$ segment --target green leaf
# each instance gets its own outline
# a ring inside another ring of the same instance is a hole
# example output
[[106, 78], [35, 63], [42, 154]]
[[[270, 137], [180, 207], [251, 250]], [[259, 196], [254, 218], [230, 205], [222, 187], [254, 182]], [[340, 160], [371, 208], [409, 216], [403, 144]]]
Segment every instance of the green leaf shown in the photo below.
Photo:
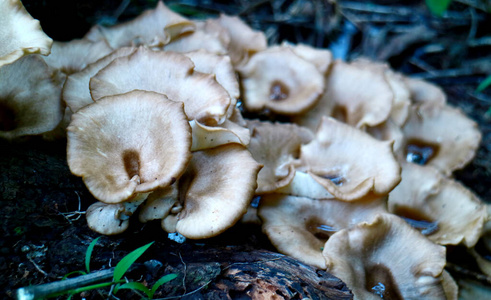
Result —
[[88, 247], [86, 252], [85, 261], [85, 265], [87, 273], [90, 273], [90, 262], [92, 253], [95, 246], [97, 242], [100, 238], [101, 237], [98, 237], [92, 241]]
[[133, 251], [127, 255], [117, 264], [115, 268], [113, 277], [113, 281], [119, 281], [134, 262], [155, 242], [152, 242], [139, 248]]
[[177, 276], [177, 274], [167, 274], [159, 279], [152, 287], [151, 291], [151, 295], [150, 298], [153, 298], [153, 296], [156, 290], [162, 285], [176, 278]]
[[482, 81], [476, 89], [476, 92], [481, 92], [485, 90], [485, 89], [491, 85], [491, 75], [490, 75]]
[[116, 294], [117, 290], [126, 289], [138, 290], [145, 293], [149, 298], [153, 298], [153, 294], [146, 286], [139, 282], [127, 282], [129, 283], [125, 283], [119, 286], [118, 289], [114, 291]]
[[430, 11], [434, 14], [438, 16], [442, 16], [442, 14], [446, 11], [452, 0], [426, 0], [426, 4]]

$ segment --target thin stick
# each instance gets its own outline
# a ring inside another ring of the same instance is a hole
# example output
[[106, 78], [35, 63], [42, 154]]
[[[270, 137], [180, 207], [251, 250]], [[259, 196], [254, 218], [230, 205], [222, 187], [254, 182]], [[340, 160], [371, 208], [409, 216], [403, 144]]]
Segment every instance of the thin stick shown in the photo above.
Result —
[[17, 289], [16, 294], [16, 300], [27, 300], [42, 299], [50, 295], [65, 292], [77, 288], [100, 282], [106, 280], [110, 280], [113, 276], [114, 268], [103, 270], [94, 272], [89, 274], [76, 277], [60, 281], [39, 285], [30, 286]]

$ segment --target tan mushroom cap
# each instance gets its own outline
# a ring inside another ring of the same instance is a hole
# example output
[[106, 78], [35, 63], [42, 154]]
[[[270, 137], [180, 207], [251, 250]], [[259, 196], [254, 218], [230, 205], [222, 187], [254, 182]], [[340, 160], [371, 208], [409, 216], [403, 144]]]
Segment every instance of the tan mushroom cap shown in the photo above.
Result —
[[229, 16], [222, 13], [219, 18], [212, 20], [212, 22], [216, 22], [229, 33], [230, 40], [228, 54], [230, 56], [235, 67], [241, 66], [247, 62], [252, 55], [267, 48], [267, 42], [265, 34], [261, 31], [254, 30], [237, 16]]
[[227, 30], [219, 25], [218, 23], [212, 20], [206, 20], [202, 21], [195, 21], [194, 23], [196, 27], [195, 31], [183, 35], [163, 47], [164, 51], [172, 51], [182, 53], [196, 51], [202, 49], [214, 54], [225, 55], [228, 53], [228, 49], [230, 42], [230, 37]]
[[381, 198], [372, 198], [354, 202], [346, 202], [333, 199], [329, 200], [316, 200], [303, 197], [298, 197], [275, 194], [262, 195], [258, 211], [258, 215], [263, 222], [262, 230], [267, 234], [271, 242], [280, 252], [322, 269], [327, 268], [322, 254], [322, 250], [326, 240], [336, 232], [342, 229], [351, 227], [360, 222], [372, 220], [377, 214], [386, 212], [385, 199]]
[[319, 72], [323, 74], [326, 74], [333, 60], [332, 52], [326, 49], [315, 48], [309, 45], [305, 44], [292, 44], [288, 42], [283, 42], [280, 47], [287, 47], [291, 49], [297, 55], [305, 60], [310, 62], [315, 65]]
[[88, 207], [86, 213], [86, 217], [88, 225], [90, 229], [101, 234], [108, 235], [114, 235], [119, 234], [123, 232], [128, 228], [129, 224], [129, 219], [123, 220], [119, 219], [119, 215], [124, 212], [124, 207], [123, 203], [113, 204], [108, 204], [101, 202], [97, 202]]
[[405, 221], [396, 216], [389, 214], [381, 214], [371, 222], [363, 222], [352, 228], [340, 231], [331, 236], [324, 246], [323, 254], [326, 260], [327, 271], [343, 280], [352, 291], [356, 299], [445, 299], [445, 291], [442, 283], [444, 279], [442, 273], [446, 264], [445, 247], [434, 244], [408, 225]]
[[479, 145], [481, 138], [481, 134], [476, 123], [463, 114], [460, 109], [448, 106], [424, 105], [426, 106], [413, 107], [410, 112], [410, 116], [406, 124], [402, 129], [406, 139], [404, 147], [404, 153], [398, 153], [405, 156], [407, 161], [434, 166], [447, 175], [451, 174], [455, 170], [462, 168], [471, 161], [475, 154]]
[[91, 97], [96, 101], [104, 96], [120, 94], [133, 90], [139, 90], [152, 91], [165, 94], [170, 100], [184, 102], [184, 108], [189, 120], [195, 119], [206, 125], [214, 125], [223, 123], [226, 118], [227, 111], [231, 102], [229, 94], [216, 80], [214, 75], [194, 71], [194, 65], [191, 60], [182, 54], [171, 52], [154, 51], [141, 47], [129, 56], [117, 58], [95, 75], [90, 81]]
[[110, 63], [116, 58], [130, 55], [135, 52], [137, 48], [133, 47], [124, 47], [116, 50], [93, 63], [89, 64], [87, 67], [80, 71], [72, 74], [67, 77], [63, 89], [62, 95], [63, 99], [69, 108], [74, 112], [94, 102], [91, 96], [89, 86], [90, 79]]
[[270, 193], [289, 184], [293, 179], [295, 175], [295, 169], [293, 165], [293, 161], [298, 158], [300, 151], [300, 146], [309, 142], [314, 138], [313, 133], [309, 130], [293, 124], [276, 123], [257, 121], [248, 121], [248, 126], [251, 131], [251, 141], [248, 148], [255, 159], [264, 166], [259, 173], [257, 178], [258, 186], [255, 194]]
[[45, 57], [47, 64], [54, 68], [59, 70], [68, 75], [79, 71], [86, 67], [89, 64], [94, 62], [107, 55], [113, 51], [109, 44], [104, 40], [93, 42], [83, 39], [80, 39], [67, 42], [62, 42], [54, 41], [51, 50], [51, 54]]
[[72, 173], [82, 177], [89, 191], [99, 200], [106, 203], [119, 203], [132, 197], [137, 193], [147, 192], [170, 185], [182, 174], [190, 158], [191, 135], [189, 125], [183, 110], [183, 104], [168, 100], [164, 95], [150, 92], [134, 91], [125, 94], [107, 97], [80, 110], [72, 116], [72, 121], [68, 129], [67, 161]]
[[421, 225], [422, 233], [436, 243], [443, 245], [456, 245], [461, 243], [468, 247], [474, 246], [481, 235], [487, 215], [485, 206], [474, 194], [459, 183], [451, 179], [447, 179], [432, 167], [405, 163], [402, 169], [402, 181], [394, 190], [390, 192], [388, 201], [389, 211], [397, 215], [411, 219], [410, 224]]
[[192, 144], [191, 151], [197, 151], [216, 147], [225, 144], [234, 143], [246, 146], [250, 143], [250, 133], [248, 129], [232, 122], [227, 120], [219, 126], [209, 126], [202, 124], [195, 120], [189, 121], [192, 132]]
[[293, 120], [300, 125], [315, 129], [323, 116], [331, 116], [357, 128], [372, 127], [380, 124], [388, 119], [392, 110], [392, 106], [394, 94], [386, 78], [384, 69], [364, 64], [347, 63], [339, 60], [333, 62], [325, 83], [325, 92], [315, 106], [306, 113]]
[[245, 214], [256, 189], [256, 177], [261, 167], [244, 147], [236, 144], [228, 144], [216, 148], [195, 152], [186, 171], [180, 181], [180, 200], [183, 205], [183, 210], [176, 216], [175, 230], [187, 238], [196, 239], [208, 238], [220, 234], [233, 225]]
[[40, 56], [36, 55], [29, 55], [18, 60], [13, 63], [0, 68], [0, 138], [13, 139], [23, 136], [40, 134], [53, 130], [61, 121], [63, 117], [64, 107], [60, 98], [61, 88], [58, 81], [59, 77], [56, 71], [48, 66]]
[[376, 126], [366, 128], [366, 132], [370, 134], [373, 137], [379, 140], [386, 141], [393, 141], [393, 149], [395, 154], [401, 152], [406, 140], [403, 133], [401, 128], [390, 118], [382, 123]]
[[143, 45], [152, 46], [162, 46], [166, 44], [172, 39], [183, 33], [193, 31], [194, 29], [194, 23], [172, 11], [160, 0], [154, 9], [147, 10], [133, 20], [110, 27], [105, 27], [97, 25], [93, 27], [84, 37], [91, 41], [98, 41], [102, 39], [107, 40], [111, 47], [115, 49], [122, 47]]
[[217, 81], [228, 93], [230, 95], [231, 101], [227, 115], [227, 118], [231, 116], [236, 105], [237, 100], [240, 96], [239, 84], [236, 73], [229, 56], [223, 55], [218, 55], [202, 50], [185, 53], [185, 55], [192, 60], [192, 61], [195, 66], [193, 70], [203, 73], [215, 75]]
[[279, 114], [294, 115], [302, 114], [316, 103], [324, 90], [324, 75], [318, 70], [314, 64], [302, 58], [293, 52], [291, 48], [275, 46], [254, 54], [244, 66], [239, 69], [243, 91], [244, 104], [246, 108], [251, 111], [256, 111], [264, 109], [268, 109]]
[[313, 178], [321, 184], [336, 198], [347, 201], [352, 201], [361, 198], [370, 192], [380, 195], [385, 195], [393, 189], [400, 181], [400, 167], [392, 152], [392, 142], [379, 141], [362, 131], [328, 117], [323, 117], [314, 140], [308, 144], [301, 147], [300, 158], [297, 169], [304, 172], [309, 172]]
[[39, 21], [32, 18], [30, 14], [25, 9], [21, 1], [17, 0], [5, 0], [0, 2], [0, 67], [13, 62], [26, 54], [36, 54], [49, 55], [52, 41], [42, 30]]
[[404, 82], [406, 86], [409, 90], [412, 103], [421, 106], [429, 105], [432, 106], [444, 106], [447, 102], [445, 93], [443, 92], [441, 88], [429, 82], [419, 79], [407, 77], [403, 77]]

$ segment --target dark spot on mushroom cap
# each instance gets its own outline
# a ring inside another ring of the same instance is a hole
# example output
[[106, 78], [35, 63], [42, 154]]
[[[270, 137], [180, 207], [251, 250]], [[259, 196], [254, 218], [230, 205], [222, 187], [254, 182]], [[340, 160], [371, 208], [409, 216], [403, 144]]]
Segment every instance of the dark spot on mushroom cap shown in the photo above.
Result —
[[289, 94], [289, 89], [284, 84], [279, 81], [274, 81], [271, 85], [269, 99], [275, 101], [280, 101], [285, 99], [288, 98]]
[[14, 130], [17, 126], [16, 122], [15, 111], [6, 105], [1, 103], [0, 104], [0, 131], [9, 131]]
[[435, 157], [439, 149], [438, 145], [425, 142], [418, 140], [409, 140], [405, 148], [406, 161], [421, 165], [425, 165], [434, 157]]
[[378, 296], [382, 299], [389, 299], [394, 300], [403, 299], [397, 286], [390, 270], [382, 265], [378, 264], [371, 266], [366, 266], [365, 271], [365, 289], [370, 292]]
[[336, 105], [333, 109], [331, 115], [332, 117], [341, 122], [346, 123], [348, 118], [347, 119], [348, 114], [346, 109], [344, 106]]
[[327, 241], [331, 235], [335, 233], [337, 231], [334, 227], [329, 225], [323, 224], [323, 222], [315, 218], [312, 218], [306, 221], [306, 229], [311, 233], [318, 239], [323, 241]]
[[124, 150], [122, 156], [125, 170], [128, 175], [129, 178], [133, 178], [135, 175], [139, 175], [140, 169], [140, 159], [139, 154], [137, 151], [133, 150]]
[[171, 177], [171, 180], [170, 185], [174, 184], [175, 183], [177, 179], [175, 177]]
[[404, 206], [399, 206], [395, 208], [394, 213], [402, 218], [410, 225], [414, 228], [418, 230], [425, 235], [430, 235], [434, 233], [439, 230], [438, 223], [434, 221], [429, 217], [420, 212], [412, 208]]

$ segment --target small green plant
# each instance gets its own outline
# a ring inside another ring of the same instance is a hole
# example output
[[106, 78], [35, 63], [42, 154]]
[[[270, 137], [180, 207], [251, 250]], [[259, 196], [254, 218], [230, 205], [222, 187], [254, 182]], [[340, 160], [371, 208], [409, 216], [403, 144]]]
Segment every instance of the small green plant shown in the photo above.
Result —
[[[123, 279], [124, 276], [129, 269], [134, 263], [153, 243], [153, 241], [133, 251], [121, 259], [121, 261], [115, 266], [111, 281], [107, 282], [99, 283], [50, 294], [46, 297], [52, 297], [69, 294], [68, 300], [75, 294], [90, 290], [113, 286], [112, 293], [116, 294], [119, 290], [128, 289], [140, 291], [144, 293], [148, 299], [152, 299], [157, 289], [164, 284], [176, 278], [178, 274], [168, 274], [159, 279], [150, 289], [141, 283], [139, 282], [128, 282]], [[66, 279], [71, 276], [77, 274], [82, 276], [91, 274], [90, 267], [90, 262], [93, 250], [100, 237], [93, 240], [87, 249], [85, 257], [85, 271], [75, 271], [65, 275], [63, 279]]]
[[491, 86], [491, 75], [490, 75], [484, 79], [478, 86], [476, 89], [476, 92], [481, 92], [483, 91], [490, 86]]
[[452, 0], [426, 0], [426, 4], [429, 10], [434, 14], [438, 16], [442, 16], [445, 11], [446, 11]]

